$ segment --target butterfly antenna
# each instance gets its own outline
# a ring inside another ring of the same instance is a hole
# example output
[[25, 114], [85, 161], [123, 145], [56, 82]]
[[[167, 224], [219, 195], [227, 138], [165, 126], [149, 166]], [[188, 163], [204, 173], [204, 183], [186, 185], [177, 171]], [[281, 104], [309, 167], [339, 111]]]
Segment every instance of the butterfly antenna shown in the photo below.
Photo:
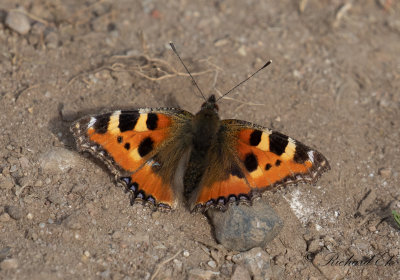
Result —
[[194, 78], [184, 63], [177, 51], [173, 43], [171, 42], [169, 43], [172, 49], [177, 56], [184, 67], [187, 73], [188, 73], [192, 80], [192, 82], [196, 87], [202, 96], [205, 101], [206, 99], [204, 95]]
[[229, 93], [233, 91], [241, 85], [247, 81], [259, 72], [265, 68], [272, 63], [272, 60], [269, 60], [260, 68], [244, 80], [235, 86], [231, 89], [216, 100], [216, 102], [221, 99], [225, 96], [229, 94]]

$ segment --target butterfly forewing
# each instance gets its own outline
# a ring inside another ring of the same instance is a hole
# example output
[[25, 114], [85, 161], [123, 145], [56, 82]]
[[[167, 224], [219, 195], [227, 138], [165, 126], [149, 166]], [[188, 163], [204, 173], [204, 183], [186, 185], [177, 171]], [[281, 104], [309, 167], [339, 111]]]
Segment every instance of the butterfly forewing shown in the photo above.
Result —
[[[224, 166], [226, 175], [210, 182], [205, 178], [196, 196], [196, 208], [205, 208], [213, 206], [225, 209], [225, 204], [232, 202], [252, 199], [255, 195], [259, 195], [264, 190], [272, 187], [276, 187], [299, 182], [315, 182], [322, 173], [330, 169], [328, 161], [322, 154], [287, 136], [264, 127], [238, 120], [222, 120], [222, 131], [225, 144], [231, 146], [231, 149], [225, 149], [223, 153], [231, 153], [230, 157], [232, 163], [231, 167], [220, 160], [220, 165]], [[211, 170], [203, 174], [206, 178], [213, 172]], [[215, 159], [219, 157], [212, 154], [209, 158]]]
[[[110, 169], [134, 194], [135, 198], [150, 202], [156, 205], [171, 206], [174, 202], [174, 196], [172, 188], [172, 180], [179, 161], [186, 148], [177, 137], [182, 128], [190, 124], [192, 115], [184, 110], [168, 108], [150, 109], [145, 108], [131, 111], [116, 111], [96, 116], [82, 118], [72, 125], [71, 129], [76, 139], [78, 148], [82, 151], [87, 151], [104, 161]], [[171, 153], [165, 152], [177, 146], [182, 147]]]

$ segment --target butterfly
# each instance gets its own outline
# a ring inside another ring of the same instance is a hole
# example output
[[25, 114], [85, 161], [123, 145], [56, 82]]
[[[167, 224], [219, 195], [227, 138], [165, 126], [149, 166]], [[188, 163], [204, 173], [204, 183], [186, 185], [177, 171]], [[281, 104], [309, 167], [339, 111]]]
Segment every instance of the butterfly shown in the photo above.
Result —
[[121, 110], [93, 116], [84, 117], [72, 124], [71, 129], [79, 150], [88, 152], [103, 161], [116, 177], [117, 181], [126, 186], [132, 193], [132, 202], [139, 201], [159, 210], [170, 210], [183, 203], [191, 210], [205, 210], [211, 207], [225, 210], [232, 203], [250, 203], [254, 198], [259, 196], [266, 190], [290, 184], [301, 182], [315, 183], [322, 173], [330, 169], [327, 159], [319, 152], [290, 137], [262, 126], [245, 121], [232, 119], [220, 120], [215, 95], [211, 95], [202, 105], [200, 111], [194, 115], [182, 109], [170, 108], [144, 108], [133, 110]]

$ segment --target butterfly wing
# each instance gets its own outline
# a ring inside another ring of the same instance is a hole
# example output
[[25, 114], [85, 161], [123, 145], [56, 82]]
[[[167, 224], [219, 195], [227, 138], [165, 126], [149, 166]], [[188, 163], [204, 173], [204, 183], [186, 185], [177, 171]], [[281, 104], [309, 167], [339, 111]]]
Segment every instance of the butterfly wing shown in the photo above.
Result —
[[[225, 208], [228, 203], [238, 201], [248, 201], [265, 190], [275, 186], [279, 187], [285, 185], [300, 182], [308, 182], [315, 183], [322, 173], [330, 169], [328, 161], [322, 154], [287, 136], [264, 127], [238, 120], [223, 120], [221, 126], [219, 138], [227, 147], [220, 143], [216, 145], [217, 149], [210, 149], [209, 159], [216, 162], [217, 167], [207, 168], [198, 190], [192, 200], [197, 208], [205, 209], [211, 206], [215, 206], [219, 208]], [[225, 154], [225, 158], [218, 155]], [[215, 165], [208, 161], [210, 166]], [[217, 169], [219, 174], [214, 174]]]
[[175, 173], [183, 156], [188, 148], [184, 141], [185, 129], [190, 123], [193, 116], [188, 112], [183, 110], [170, 108], [159, 108], [155, 109], [141, 109], [129, 111], [117, 111], [96, 116], [85, 117], [72, 124], [71, 129], [76, 139], [78, 150], [87, 151], [103, 161], [113, 173], [119, 181], [124, 183], [134, 194], [134, 198], [165, 208], [172, 208], [176, 201], [176, 196], [172, 187]]

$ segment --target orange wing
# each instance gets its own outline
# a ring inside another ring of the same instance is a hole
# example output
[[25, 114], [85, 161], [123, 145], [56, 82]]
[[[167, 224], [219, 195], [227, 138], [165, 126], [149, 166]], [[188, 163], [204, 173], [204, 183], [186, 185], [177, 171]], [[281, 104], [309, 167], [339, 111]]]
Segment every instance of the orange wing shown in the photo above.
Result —
[[82, 151], [87, 151], [104, 161], [109, 168], [134, 194], [134, 198], [169, 209], [175, 202], [175, 197], [171, 186], [174, 170], [164, 170], [168, 168], [176, 168], [186, 148], [182, 146], [180, 150], [176, 151], [171, 159], [176, 165], [169, 164], [165, 167], [162, 159], [166, 158], [165, 151], [169, 146], [174, 147], [178, 137], [185, 126], [192, 118], [191, 114], [183, 110], [161, 108], [163, 109], [142, 109], [131, 111], [117, 111], [101, 115], [83, 118], [72, 125], [71, 129], [76, 139], [78, 148]]
[[[282, 134], [254, 124], [238, 120], [222, 120], [223, 131], [219, 138], [230, 148], [228, 149], [221, 144], [218, 150], [225, 150], [225, 153], [230, 153], [230, 157], [219, 162], [220, 170], [224, 175], [215, 176], [212, 169], [207, 169], [198, 191], [195, 195], [195, 206], [203, 209], [212, 206], [225, 208], [228, 203], [251, 200], [255, 194], [259, 194], [266, 189], [299, 182], [316, 182], [322, 173], [330, 169], [329, 163], [322, 154], [291, 138]], [[214, 178], [210, 182], [207, 178]], [[215, 158], [211, 154], [209, 158]]]

